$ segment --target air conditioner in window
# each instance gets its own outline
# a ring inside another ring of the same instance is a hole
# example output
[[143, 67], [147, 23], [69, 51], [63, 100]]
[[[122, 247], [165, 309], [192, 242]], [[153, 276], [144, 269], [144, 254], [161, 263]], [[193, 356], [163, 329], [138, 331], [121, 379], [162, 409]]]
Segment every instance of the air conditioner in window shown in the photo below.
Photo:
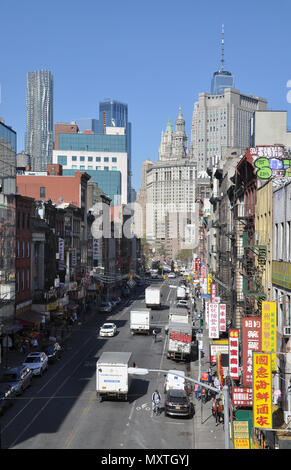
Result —
[[286, 336], [291, 336], [291, 326], [284, 326], [283, 329], [283, 335]]

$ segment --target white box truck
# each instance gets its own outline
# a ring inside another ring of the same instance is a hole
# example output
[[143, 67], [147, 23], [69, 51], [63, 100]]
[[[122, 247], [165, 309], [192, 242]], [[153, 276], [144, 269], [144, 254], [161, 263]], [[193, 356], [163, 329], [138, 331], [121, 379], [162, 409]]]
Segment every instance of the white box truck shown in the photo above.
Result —
[[140, 333], [149, 334], [150, 332], [150, 319], [151, 311], [148, 309], [136, 309], [130, 311], [130, 330], [131, 334]]
[[186, 288], [183, 286], [178, 286], [177, 289], [177, 300], [182, 300], [186, 298]]
[[157, 309], [161, 307], [161, 296], [162, 298], [161, 292], [161, 288], [158, 286], [150, 286], [146, 288], [145, 293], [145, 299], [146, 307], [149, 308]]
[[189, 323], [170, 323], [168, 329], [168, 342], [167, 357], [179, 361], [189, 361], [191, 353], [192, 329], [192, 325]]
[[103, 352], [100, 357], [96, 365], [96, 392], [97, 398], [101, 401], [105, 398], [114, 398], [127, 400], [130, 386], [130, 379], [131, 377], [128, 373], [128, 367], [132, 366], [131, 361], [132, 352]]

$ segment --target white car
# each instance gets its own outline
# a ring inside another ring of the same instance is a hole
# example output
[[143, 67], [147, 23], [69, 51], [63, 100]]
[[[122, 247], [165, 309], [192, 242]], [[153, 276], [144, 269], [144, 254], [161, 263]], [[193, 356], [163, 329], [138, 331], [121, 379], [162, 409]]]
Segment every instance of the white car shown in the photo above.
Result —
[[117, 330], [115, 323], [104, 323], [101, 327], [99, 332], [99, 336], [103, 336], [101, 337], [107, 336], [111, 336], [111, 337], [115, 335]]
[[33, 375], [38, 375], [42, 376], [43, 372], [47, 370], [48, 368], [48, 359], [47, 355], [43, 352], [30, 352], [32, 353], [28, 354], [23, 364], [25, 366], [29, 368], [33, 373]]

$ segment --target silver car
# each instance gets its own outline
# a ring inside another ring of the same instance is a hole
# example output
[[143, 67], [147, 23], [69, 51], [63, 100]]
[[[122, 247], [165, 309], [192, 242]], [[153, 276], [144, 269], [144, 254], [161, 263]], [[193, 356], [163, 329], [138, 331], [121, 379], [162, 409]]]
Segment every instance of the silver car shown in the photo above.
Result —
[[15, 391], [17, 395], [21, 394], [31, 383], [33, 375], [32, 371], [27, 366], [24, 365], [16, 367], [10, 368], [5, 371], [1, 379], [1, 383], [3, 383], [11, 385]]
[[23, 365], [28, 367], [32, 370], [33, 374], [34, 375], [38, 375], [42, 376], [43, 372], [47, 370], [48, 368], [48, 359], [47, 355], [43, 352], [33, 352], [29, 354], [28, 355], [23, 364]]

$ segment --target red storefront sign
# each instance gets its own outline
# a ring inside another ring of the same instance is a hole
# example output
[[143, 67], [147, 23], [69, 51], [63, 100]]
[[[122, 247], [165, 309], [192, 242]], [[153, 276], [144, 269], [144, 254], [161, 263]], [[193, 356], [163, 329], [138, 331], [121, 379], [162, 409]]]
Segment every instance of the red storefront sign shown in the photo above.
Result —
[[237, 380], [238, 380], [239, 376], [239, 330], [237, 329], [232, 329], [230, 330], [229, 331], [229, 374], [232, 379]]
[[233, 406], [237, 406], [252, 407], [253, 403], [253, 394], [252, 387], [233, 387], [232, 390], [232, 404]]
[[262, 337], [261, 322], [261, 318], [257, 317], [244, 317], [242, 320], [243, 349], [242, 353], [243, 371], [243, 383], [245, 386], [252, 385], [253, 377], [253, 361], [252, 357], [253, 355], [253, 351], [257, 352], [261, 351], [262, 347]]

